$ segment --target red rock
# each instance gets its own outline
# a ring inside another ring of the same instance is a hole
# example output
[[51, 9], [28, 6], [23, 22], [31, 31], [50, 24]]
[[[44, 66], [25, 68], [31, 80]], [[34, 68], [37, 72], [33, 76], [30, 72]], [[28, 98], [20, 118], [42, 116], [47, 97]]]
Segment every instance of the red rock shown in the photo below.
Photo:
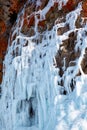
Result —
[[86, 0], [82, 2], [82, 17], [87, 17], [87, 0]]
[[67, 4], [63, 6], [63, 10], [64, 8], [65, 12], [68, 12], [74, 10], [75, 8], [78, 4], [78, 3], [82, 1], [83, 0], [68, 0]]
[[34, 14], [32, 14], [29, 19], [28, 26], [29, 27], [34, 26], [35, 22], [35, 18]]
[[3, 38], [4, 37], [0, 38], [0, 58], [3, 59], [4, 59], [4, 57], [7, 47], [7, 39], [5, 37]]
[[44, 28], [46, 20], [41, 20], [43, 21], [39, 21], [38, 26], [40, 26]]
[[5, 37], [1, 37], [0, 40], [0, 84], [2, 82], [3, 70], [3, 62], [6, 50], [7, 50], [7, 39]]
[[4, 32], [5, 34], [6, 29], [6, 25], [4, 21], [2, 20], [0, 20], [0, 34], [1, 36]]
[[13, 1], [15, 0], [10, 0], [11, 5], [9, 10], [10, 12], [14, 12], [18, 13], [20, 9], [24, 4], [27, 0], [21, 0], [23, 1], [19, 0], [17, 0]]

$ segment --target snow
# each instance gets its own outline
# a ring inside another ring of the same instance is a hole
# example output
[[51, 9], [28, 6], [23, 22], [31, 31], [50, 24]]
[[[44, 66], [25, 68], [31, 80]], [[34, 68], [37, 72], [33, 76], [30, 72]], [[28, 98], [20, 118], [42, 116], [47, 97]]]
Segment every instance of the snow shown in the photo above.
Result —
[[66, 18], [68, 25], [69, 23], [70, 29], [73, 29], [71, 30], [75, 29], [75, 23], [78, 16], [79, 16], [82, 9], [82, 5], [81, 2], [78, 6], [78, 8], [76, 10], [69, 13]]
[[[66, 16], [66, 22], [54, 25], [51, 31], [47, 31], [41, 35], [43, 35], [42, 42], [37, 44], [33, 40], [33, 38], [37, 38], [40, 34], [38, 33], [37, 26], [38, 21], [37, 16], [35, 18], [36, 22], [35, 29], [36, 34], [32, 37], [28, 37], [21, 34], [21, 28], [23, 24], [23, 17], [21, 20], [20, 15], [23, 14], [24, 16], [24, 8], [19, 15], [17, 21], [16, 30], [14, 27], [12, 37], [17, 32], [17, 37], [8, 48], [4, 63], [5, 65], [5, 73], [3, 78], [2, 87], [2, 97], [0, 100], [0, 130], [87, 130], [87, 75], [83, 71], [81, 67], [81, 62], [83, 58], [85, 53], [85, 49], [87, 46], [87, 40], [86, 36], [84, 32], [87, 30], [87, 25], [79, 29], [76, 29], [75, 22], [81, 10], [81, 4], [79, 4], [77, 8]], [[70, 66], [65, 70], [66, 65], [65, 58], [63, 61], [63, 68], [64, 72], [62, 79], [59, 75], [59, 68], [55, 68], [56, 64], [55, 56], [63, 40], [67, 39], [70, 32], [78, 30], [77, 37], [77, 43], [75, 47], [75, 51], [77, 52], [78, 48], [81, 50], [81, 54], [79, 58], [75, 60], [76, 64], [75, 66], [71, 67]], [[47, 5], [43, 10], [34, 13], [36, 15], [40, 12], [40, 16], [44, 18], [47, 12], [54, 3], [56, 1], [50, 0]], [[57, 35], [57, 31], [59, 27], [64, 27], [67, 22], [70, 27], [69, 31], [60, 36]], [[72, 79], [75, 80], [75, 88], [73, 93], [70, 86]], [[62, 3], [66, 4], [67, 0], [57, 0], [59, 3], [59, 7], [61, 10]], [[63, 80], [65, 86], [58, 85], [61, 79]], [[77, 77], [76, 76], [78, 71], [78, 67], [82, 75]], [[67, 91], [67, 95], [62, 94], [65, 88]], [[18, 48], [18, 55], [16, 55], [16, 48]], [[18, 39], [20, 44], [16, 44]], [[40, 1], [36, 2], [39, 6]], [[22, 23], [19, 25], [20, 18]], [[11, 54], [14, 50], [14, 55]], [[26, 41], [28, 44], [26, 47]], [[82, 37], [82, 42], [81, 40]]]
[[39, 130], [37, 127], [34, 126], [30, 127], [19, 127], [14, 129], [17, 130], [17, 129], [20, 130]]

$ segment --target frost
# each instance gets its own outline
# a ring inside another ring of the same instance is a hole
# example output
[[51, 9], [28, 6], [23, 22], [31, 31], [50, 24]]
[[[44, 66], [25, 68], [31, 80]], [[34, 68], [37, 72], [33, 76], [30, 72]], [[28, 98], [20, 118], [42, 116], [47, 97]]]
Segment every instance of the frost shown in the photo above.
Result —
[[[77, 18], [80, 13], [81, 9], [81, 4], [73, 11], [67, 14], [65, 23], [61, 23], [53, 26], [52, 31], [47, 31], [43, 33], [43, 37], [41, 43], [35, 44], [34, 39], [40, 36], [40, 35], [37, 29], [38, 20], [36, 15], [40, 12], [41, 18], [40, 20], [45, 18], [45, 15], [56, 0], [49, 0], [47, 6], [42, 10], [35, 12], [35, 35], [31, 37], [25, 36], [21, 33], [21, 28], [23, 25], [23, 17], [21, 20], [20, 15], [23, 14], [24, 16], [25, 7], [19, 15], [17, 20], [16, 29], [14, 27], [12, 37], [17, 33], [16, 39], [12, 41], [11, 47], [9, 42], [9, 44], [7, 53], [5, 59], [4, 63], [5, 67], [5, 73], [3, 78], [2, 87], [2, 97], [0, 100], [0, 130], [87, 130], [87, 124], [86, 126], [87, 118], [87, 75], [83, 71], [81, 67], [81, 63], [85, 53], [85, 49], [87, 46], [87, 40], [86, 36], [84, 32], [87, 30], [87, 25], [80, 29], [76, 29], [75, 24]], [[68, 38], [68, 36], [71, 32], [77, 30], [77, 43], [75, 46], [75, 52], [77, 52], [79, 47], [81, 51], [80, 57], [75, 60], [76, 64], [75, 66], [69, 66], [66, 70], [66, 66], [65, 57], [63, 60], [63, 69], [64, 73], [62, 77], [59, 74], [59, 68], [56, 68], [56, 63], [55, 56], [64, 40]], [[70, 25], [70, 30], [66, 32], [62, 35], [58, 36], [57, 33], [58, 28], [63, 27], [67, 24], [66, 23]], [[57, 0], [59, 3], [59, 7], [61, 10], [62, 4], [66, 4], [67, 0]], [[77, 77], [76, 76], [79, 68], [82, 75]], [[63, 94], [64, 90], [68, 91], [67, 92], [67, 96]], [[63, 80], [63, 86], [58, 84]], [[72, 92], [71, 86], [76, 86]], [[41, 4], [38, 0], [37, 5]], [[19, 38], [19, 44], [16, 43]], [[16, 49], [19, 50], [16, 55]], [[19, 21], [22, 23], [19, 25]], [[27, 46], [26, 44], [27, 41]]]

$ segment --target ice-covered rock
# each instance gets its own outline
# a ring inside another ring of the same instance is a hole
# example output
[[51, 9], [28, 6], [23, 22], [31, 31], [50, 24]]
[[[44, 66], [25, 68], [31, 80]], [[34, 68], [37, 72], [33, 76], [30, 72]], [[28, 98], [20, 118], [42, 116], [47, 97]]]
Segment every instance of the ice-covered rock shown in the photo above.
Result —
[[87, 110], [87, 95], [86, 97], [87, 91], [87, 65], [86, 61], [87, 41], [87, 30], [86, 19], [83, 15], [84, 11], [84, 2], [78, 1], [75, 2], [70, 0], [48, 0], [50, 1], [45, 0], [45, 5], [41, 0], [33, 1], [28, 0], [24, 5], [23, 9], [19, 13], [16, 21], [14, 26], [12, 27], [10, 36], [9, 38], [8, 47], [4, 62], [3, 76], [3, 80], [1, 85], [2, 89], [0, 103], [0, 129], [3, 130], [64, 130], [62, 129], [71, 130], [86, 130], [87, 113], [86, 108]]

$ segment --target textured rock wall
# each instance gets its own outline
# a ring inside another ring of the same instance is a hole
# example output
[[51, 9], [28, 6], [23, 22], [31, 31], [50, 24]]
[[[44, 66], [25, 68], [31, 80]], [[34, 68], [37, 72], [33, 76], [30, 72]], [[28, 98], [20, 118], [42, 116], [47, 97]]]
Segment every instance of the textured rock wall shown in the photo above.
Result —
[[23, 6], [26, 1], [27, 0], [21, 0], [23, 1], [19, 0], [14, 0], [16, 1], [12, 0], [0, 0], [0, 83], [2, 82], [3, 68], [3, 62], [6, 51], [8, 44], [8, 40], [10, 33], [10, 31], [12, 27], [16, 20], [18, 12], [19, 12], [22, 7], [23, 9]]
[[[22, 7], [23, 9], [24, 3], [28, 0], [5, 0], [1, 0], [0, 3], [0, 84], [2, 80], [3, 71], [2, 73], [3, 63], [3, 62], [7, 47], [8, 43], [8, 39], [10, 36], [10, 44], [12, 40], [15, 39], [16, 35], [16, 34], [12, 37], [10, 33], [11, 33], [11, 29], [13, 26], [16, 20], [18, 13], [19, 12]], [[39, 20], [38, 25], [38, 32], [42, 34], [43, 32], [47, 30], [51, 30], [53, 26], [54, 25], [63, 22], [65, 22], [65, 18], [66, 14], [73, 10], [77, 7], [78, 3], [82, 1], [82, 9], [81, 13], [77, 19], [76, 23], [76, 27], [79, 28], [85, 24], [87, 19], [87, 0], [68, 0], [67, 4], [62, 6], [64, 7], [63, 8], [59, 10], [58, 7], [58, 2], [55, 2], [54, 5], [50, 8], [46, 14], [46, 16], [43, 20]], [[48, 4], [49, 0], [41, 0], [40, 3], [42, 4], [38, 5], [38, 0], [36, 1], [27, 3], [25, 8], [25, 12], [24, 16], [20, 16], [25, 18], [24, 19], [23, 26], [21, 32], [24, 34], [29, 36], [33, 36], [34, 34], [35, 33], [33, 28], [35, 27], [35, 11], [41, 10]], [[73, 48], [74, 50], [74, 45], [72, 46], [70, 46], [72, 42], [74, 43], [76, 39], [76, 33], [78, 32], [74, 32], [72, 33], [71, 33], [68, 39], [64, 41], [63, 42], [62, 46], [65, 46], [65, 51], [64, 49], [61, 53], [60, 51], [61, 55], [60, 57], [58, 53], [56, 57], [57, 61], [57, 66], [62, 66], [62, 60], [66, 55], [67, 63], [67, 68], [69, 65], [69, 63], [71, 59], [73, 60], [79, 56], [79, 52], [76, 54], [75, 55], [73, 51], [69, 57], [68, 54]], [[58, 35], [62, 35], [65, 32], [69, 30], [69, 26], [68, 24], [64, 27], [62, 27], [58, 29]], [[38, 39], [33, 39], [37, 42], [38, 44]], [[38, 15], [38, 19], [40, 19], [40, 15]], [[83, 23], [82, 22], [82, 18], [84, 18]], [[60, 73], [62, 76], [62, 69]], [[40, 40], [41, 40], [41, 36], [39, 39]], [[60, 58], [60, 62], [58, 61]], [[30, 17], [27, 17], [28, 16]]]

